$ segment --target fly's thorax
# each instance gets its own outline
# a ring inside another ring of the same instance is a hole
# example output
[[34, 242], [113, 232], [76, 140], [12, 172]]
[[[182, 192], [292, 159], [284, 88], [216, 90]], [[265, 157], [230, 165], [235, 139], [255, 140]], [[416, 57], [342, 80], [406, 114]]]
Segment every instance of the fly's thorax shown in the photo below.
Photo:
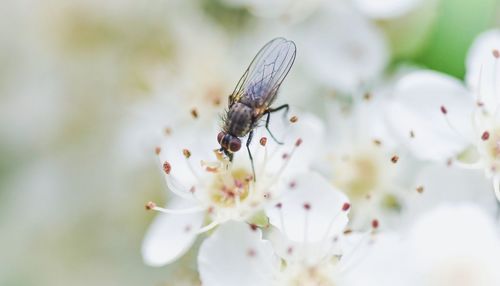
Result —
[[251, 131], [252, 125], [254, 121], [252, 108], [242, 103], [234, 103], [230, 108], [228, 112], [225, 124], [225, 129], [228, 133], [238, 137], [242, 137]]

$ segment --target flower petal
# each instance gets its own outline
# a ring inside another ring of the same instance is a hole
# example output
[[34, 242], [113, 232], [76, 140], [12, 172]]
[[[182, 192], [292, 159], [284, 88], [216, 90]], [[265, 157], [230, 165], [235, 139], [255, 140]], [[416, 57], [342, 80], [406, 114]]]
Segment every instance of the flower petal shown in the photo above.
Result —
[[299, 174], [286, 186], [289, 188], [278, 201], [277, 205], [268, 208], [267, 213], [271, 223], [287, 236], [289, 240], [297, 242], [306, 243], [322, 242], [326, 238], [332, 238], [342, 233], [348, 221], [347, 210], [343, 211], [344, 204], [348, 203], [348, 199], [344, 194], [333, 187], [321, 176], [312, 172]]
[[403, 15], [409, 12], [419, 5], [422, 0], [387, 0], [383, 1], [363, 0], [355, 0], [354, 3], [364, 14], [372, 18], [379, 19], [386, 19], [395, 18]]
[[[200, 228], [203, 220], [203, 212], [190, 214], [169, 214], [159, 213], [150, 226], [144, 238], [142, 246], [142, 255], [145, 263], [152, 266], [162, 266], [172, 262], [187, 252], [197, 236], [196, 230]], [[167, 206], [172, 209], [186, 208], [189, 207], [185, 200], [175, 199]]]
[[389, 108], [388, 117], [390, 123], [400, 140], [420, 159], [443, 161], [448, 159], [464, 149], [472, 138], [472, 113], [475, 104], [472, 97], [459, 81], [446, 75], [431, 71], [420, 71], [411, 73], [400, 80], [395, 88], [394, 101]]
[[261, 239], [261, 231], [258, 229], [253, 230], [247, 223], [229, 222], [220, 226], [211, 237], [207, 238], [203, 243], [200, 248], [198, 259], [198, 264], [201, 280], [204, 286], [231, 286], [235, 285], [244, 286], [249, 286], [260, 285], [264, 286], [271, 285], [274, 274], [278, 271], [279, 261], [275, 255], [271, 246], [268, 242]]

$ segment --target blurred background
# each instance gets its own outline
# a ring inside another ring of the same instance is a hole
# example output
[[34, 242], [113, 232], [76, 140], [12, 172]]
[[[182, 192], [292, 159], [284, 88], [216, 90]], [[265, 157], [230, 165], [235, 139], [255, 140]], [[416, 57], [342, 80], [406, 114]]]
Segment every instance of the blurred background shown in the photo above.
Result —
[[155, 0], [144, 1], [50, 0], [2, 0], [0, 30], [0, 285], [196, 285], [193, 255], [188, 255], [169, 267], [153, 268], [144, 265], [140, 253], [141, 238], [155, 214], [144, 211], [144, 203], [150, 200], [165, 201], [165, 187], [154, 152], [163, 132], [175, 127], [195, 107], [202, 116], [213, 117], [225, 107], [227, 97], [253, 56], [264, 43], [277, 36], [284, 36], [296, 41], [298, 48], [297, 62], [284, 87], [285, 100], [302, 109], [319, 113], [323, 100], [337, 94], [347, 98], [365, 93], [388, 75], [404, 67], [429, 67], [460, 78], [464, 77], [466, 52], [476, 35], [500, 24], [500, 2], [496, 0], [281, 0], [201, 0], [197, 1]]

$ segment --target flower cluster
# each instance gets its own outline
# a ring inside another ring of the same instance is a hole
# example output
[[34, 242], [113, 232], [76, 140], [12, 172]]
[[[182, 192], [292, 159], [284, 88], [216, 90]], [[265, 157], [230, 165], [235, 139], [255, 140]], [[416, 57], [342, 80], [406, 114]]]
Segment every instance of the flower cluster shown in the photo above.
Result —
[[[385, 5], [372, 5], [370, 1], [354, 1], [357, 10], [343, 2], [330, 5], [314, 1], [281, 1], [272, 7], [260, 1], [227, 1], [226, 5], [236, 9], [244, 7], [258, 17], [274, 18], [285, 17], [292, 23], [304, 21], [311, 13], [315, 13], [314, 21], [307, 22], [309, 32], [320, 26], [341, 27], [343, 21], [356, 24], [365, 37], [361, 39], [348, 31], [333, 31], [325, 38], [314, 33], [297, 33], [297, 44], [304, 57], [298, 68], [320, 87], [320, 91], [308, 91], [299, 85], [297, 78], [283, 84], [277, 101], [292, 101], [291, 115], [272, 115], [269, 127], [263, 122], [255, 127], [253, 137], [242, 138], [240, 151], [228, 154], [216, 139], [220, 122], [215, 113], [226, 105], [215, 86], [223, 89], [227, 84], [210, 74], [200, 76], [200, 89], [211, 90], [174, 103], [179, 109], [170, 107], [169, 126], [165, 128], [161, 144], [155, 150], [168, 190], [166, 207], [148, 201], [145, 209], [159, 212], [142, 241], [142, 254], [145, 262], [155, 267], [172, 263], [191, 250], [195, 253], [198, 277], [202, 285], [447, 285], [500, 285], [500, 277], [495, 269], [500, 257], [500, 239], [494, 219], [500, 197], [500, 32], [496, 30], [483, 33], [468, 51], [466, 83], [447, 75], [418, 67], [403, 67], [386, 72], [389, 54], [387, 44], [372, 20], [387, 21], [428, 7], [418, 1], [386, 1]], [[304, 99], [304, 93], [321, 93], [325, 90], [334, 90], [326, 95]], [[249, 154], [244, 149], [245, 139], [249, 140]], [[183, 84], [176, 85], [181, 89], [195, 91]], [[197, 54], [196, 46], [187, 51]], [[340, 63], [337, 68], [330, 66], [332, 62]], [[187, 74], [197, 69], [186, 67]]]

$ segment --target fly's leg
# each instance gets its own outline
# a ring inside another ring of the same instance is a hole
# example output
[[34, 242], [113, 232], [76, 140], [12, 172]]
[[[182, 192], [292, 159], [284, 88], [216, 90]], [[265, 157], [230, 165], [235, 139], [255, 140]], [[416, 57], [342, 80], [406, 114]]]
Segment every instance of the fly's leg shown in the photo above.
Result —
[[273, 109], [269, 109], [265, 112], [267, 113], [266, 124], [265, 126], [267, 130], [275, 142], [279, 144], [279, 145], [283, 145], [283, 142], [280, 141], [276, 139], [276, 138], [270, 130], [269, 128], [270, 116], [271, 113], [276, 112], [280, 110], [285, 109], [284, 117], [286, 118], [287, 115], [289, 110], [289, 105], [287, 104], [285, 104]]
[[256, 176], [254, 166], [253, 156], [252, 155], [249, 146], [253, 137], [253, 129], [249, 134], [246, 144], [246, 146], [251, 163], [252, 170], [253, 174], [253, 179], [255, 183], [256, 180]]

